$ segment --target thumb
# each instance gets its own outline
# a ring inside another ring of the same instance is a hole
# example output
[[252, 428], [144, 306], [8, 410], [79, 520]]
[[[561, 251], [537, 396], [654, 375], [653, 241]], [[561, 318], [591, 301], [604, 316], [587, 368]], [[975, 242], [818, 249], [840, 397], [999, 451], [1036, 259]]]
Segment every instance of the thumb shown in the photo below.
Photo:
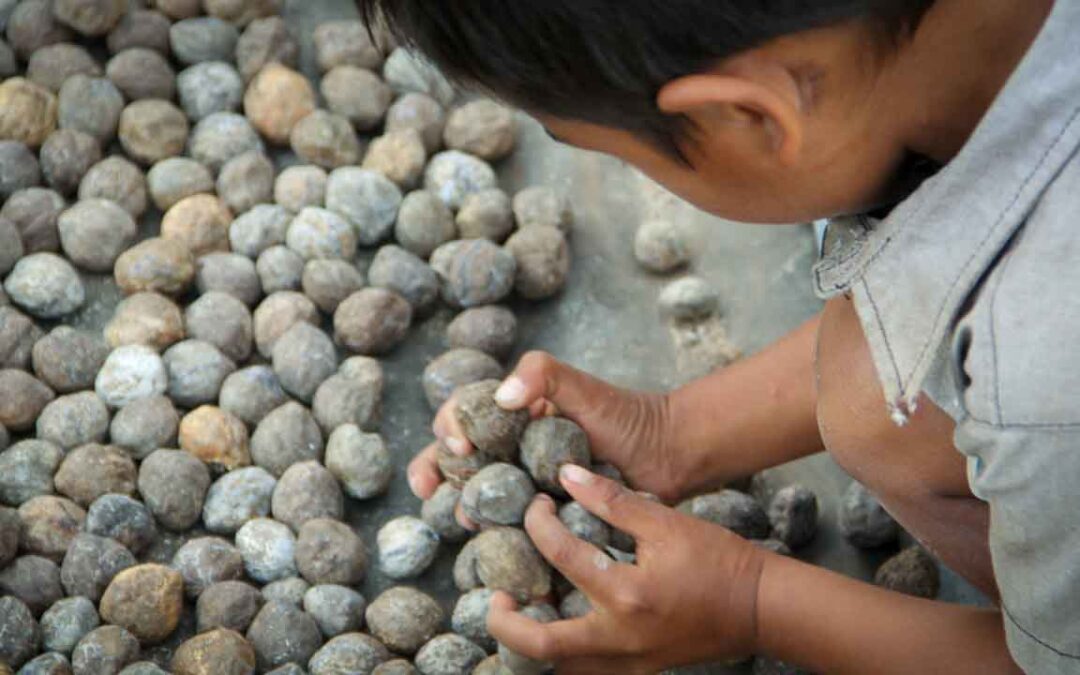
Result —
[[506, 378], [495, 394], [496, 402], [505, 409], [512, 410], [528, 408], [541, 401], [550, 402], [563, 415], [572, 419], [580, 417], [591, 411], [604, 408], [607, 401], [618, 398], [621, 392], [611, 385], [563, 363], [546, 353], [535, 351], [524, 355], [512, 374]]

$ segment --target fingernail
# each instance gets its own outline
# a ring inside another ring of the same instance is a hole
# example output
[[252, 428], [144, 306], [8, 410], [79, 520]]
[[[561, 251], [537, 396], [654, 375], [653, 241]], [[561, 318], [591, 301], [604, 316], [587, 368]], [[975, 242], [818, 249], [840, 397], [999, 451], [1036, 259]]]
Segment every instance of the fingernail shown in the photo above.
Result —
[[555, 504], [553, 499], [548, 495], [544, 493], [541, 493], [536, 496], [536, 501], [542, 504], [546, 507], [553, 508]]
[[407, 477], [408, 484], [410, 488], [414, 495], [419, 495], [418, 485], [416, 479], [412, 474], [408, 474]]
[[495, 399], [498, 404], [505, 406], [520, 405], [523, 401], [525, 393], [525, 386], [523, 382], [516, 377], [510, 377], [502, 383], [495, 393]]
[[565, 464], [560, 469], [560, 478], [564, 481], [581, 485], [587, 485], [591, 483], [593, 479], [593, 474], [578, 465], [572, 464]]
[[444, 442], [453, 454], [460, 456], [466, 456], [466, 450], [464, 442], [460, 439], [455, 437], [447, 437]]

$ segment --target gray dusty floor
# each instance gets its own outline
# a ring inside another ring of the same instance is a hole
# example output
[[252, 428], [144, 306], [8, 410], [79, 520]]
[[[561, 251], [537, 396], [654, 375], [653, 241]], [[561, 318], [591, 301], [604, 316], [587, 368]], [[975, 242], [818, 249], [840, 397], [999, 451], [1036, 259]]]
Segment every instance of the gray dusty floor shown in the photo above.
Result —
[[[809, 270], [813, 262], [813, 236], [809, 227], [759, 227], [727, 223], [701, 213], [655, 189], [627, 167], [613, 159], [560, 146], [549, 140], [535, 124], [524, 118], [520, 150], [499, 168], [503, 188], [510, 190], [530, 184], [550, 184], [566, 190], [575, 204], [576, 222], [573, 236], [574, 268], [569, 288], [561, 297], [546, 303], [517, 306], [522, 328], [520, 350], [543, 349], [575, 365], [621, 385], [657, 390], [670, 388], [684, 379], [676, 370], [671, 339], [656, 310], [654, 299], [667, 280], [646, 274], [635, 265], [631, 250], [634, 228], [646, 214], [679, 219], [691, 233], [698, 255], [691, 271], [707, 279], [720, 293], [727, 335], [744, 353], [753, 353], [800, 324], [821, 307], [810, 291]], [[351, 508], [350, 519], [363, 533], [372, 552], [376, 527], [395, 515], [418, 512], [420, 504], [407, 489], [403, 468], [412, 455], [430, 441], [430, 415], [418, 380], [425, 365], [443, 350], [442, 333], [450, 314], [444, 310], [415, 329], [404, 346], [385, 361], [388, 383], [383, 430], [401, 468], [387, 496]], [[801, 554], [806, 560], [866, 579], [886, 552], [874, 555], [861, 554], [841, 539], [835, 527], [836, 500], [849, 480], [827, 457], [817, 457], [770, 472], [770, 482], [780, 484], [797, 480], [817, 491], [822, 501], [822, 531], [815, 543]], [[328, 19], [355, 16], [355, 7], [346, 0], [289, 0], [286, 14], [297, 35], [304, 38], [304, 68], [309, 75], [316, 75], [309, 35], [316, 24]], [[108, 280], [92, 280], [93, 301], [76, 323], [99, 328], [108, 318], [120, 295]], [[456, 595], [449, 574], [456, 550], [446, 547], [436, 565], [414, 584], [437, 594], [449, 607]], [[945, 598], [971, 602], [976, 596], [963, 584], [946, 575]], [[390, 583], [375, 570], [362, 589], [370, 599]], [[693, 669], [701, 673], [739, 672], [716, 667]], [[145, 227], [148, 234], [157, 227], [153, 221]]]

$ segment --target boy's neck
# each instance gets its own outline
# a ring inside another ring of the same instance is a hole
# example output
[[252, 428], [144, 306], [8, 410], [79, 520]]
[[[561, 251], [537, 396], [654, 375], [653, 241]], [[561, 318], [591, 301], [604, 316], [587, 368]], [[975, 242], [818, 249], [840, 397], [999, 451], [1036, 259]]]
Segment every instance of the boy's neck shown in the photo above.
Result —
[[948, 162], [959, 152], [1035, 40], [1053, 6], [1053, 0], [938, 0], [928, 13], [914, 38], [894, 64], [889, 78], [897, 109], [905, 111], [905, 135], [909, 149], [942, 163]]

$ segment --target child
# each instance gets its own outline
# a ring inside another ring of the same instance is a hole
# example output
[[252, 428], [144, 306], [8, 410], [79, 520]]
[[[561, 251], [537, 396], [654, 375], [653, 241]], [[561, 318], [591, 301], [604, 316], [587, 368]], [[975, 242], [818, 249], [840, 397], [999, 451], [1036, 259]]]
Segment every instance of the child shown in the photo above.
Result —
[[[527, 355], [499, 390], [504, 408], [556, 409], [586, 428], [597, 457], [620, 468], [632, 487], [673, 500], [823, 449], [876, 493], [893, 515], [929, 549], [995, 600], [994, 609], [964, 607], [903, 596], [763, 551], [719, 527], [687, 517], [577, 467], [565, 467], [561, 478], [572, 498], [639, 541], [636, 564], [614, 563], [560, 525], [550, 499], [537, 498], [525, 526], [540, 551], [591, 600], [595, 611], [583, 618], [540, 625], [517, 613], [512, 599], [499, 594], [488, 617], [491, 634], [519, 653], [551, 661], [566, 673], [636, 673], [760, 652], [823, 673], [1080, 673], [1080, 371], [1080, 220], [1080, 0], [360, 0], [369, 18], [381, 12], [393, 29], [454, 77], [504, 98], [533, 114], [557, 140], [624, 158], [699, 207], [728, 218], [757, 222], [795, 222], [853, 214], [833, 221], [813, 282], [828, 302], [822, 314], [770, 349], [665, 396], [621, 391], [539, 353]], [[440, 480], [430, 447], [414, 460], [408, 476], [417, 495], [429, 496]], [[435, 434], [457, 454], [472, 450], [445, 409], [436, 419]]]

